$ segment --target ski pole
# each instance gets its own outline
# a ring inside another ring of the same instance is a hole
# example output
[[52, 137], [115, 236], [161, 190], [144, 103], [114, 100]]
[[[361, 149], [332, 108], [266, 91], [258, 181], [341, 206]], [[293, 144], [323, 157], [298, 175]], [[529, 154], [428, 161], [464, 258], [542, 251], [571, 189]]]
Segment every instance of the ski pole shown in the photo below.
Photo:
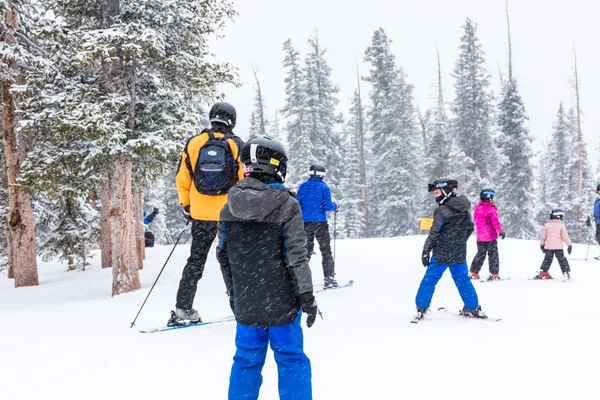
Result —
[[337, 209], [334, 213], [334, 228], [333, 247], [333, 258], [334, 264], [335, 266], [336, 252], [336, 231], [337, 213]]
[[134, 326], [136, 321], [148, 299], [160, 277], [167, 264], [177, 245], [183, 234], [186, 230], [188, 225], [189, 225], [190, 220], [188, 220], [184, 228], [179, 235], [172, 249], [160, 271], [145, 299], [136, 316], [131, 324], [130, 329]]

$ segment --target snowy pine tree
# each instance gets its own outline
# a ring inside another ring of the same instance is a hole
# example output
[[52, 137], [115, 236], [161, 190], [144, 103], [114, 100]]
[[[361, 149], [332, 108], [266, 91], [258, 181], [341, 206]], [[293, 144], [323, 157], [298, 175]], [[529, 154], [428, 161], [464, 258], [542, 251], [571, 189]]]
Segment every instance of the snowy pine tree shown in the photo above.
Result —
[[502, 156], [496, 176], [496, 188], [499, 207], [505, 231], [508, 236], [523, 239], [532, 239], [536, 237], [537, 233], [533, 224], [535, 212], [534, 207], [534, 190], [532, 158], [533, 158], [532, 143], [533, 139], [525, 125], [527, 118], [522, 100], [515, 80], [510, 78], [503, 87], [502, 100], [499, 105], [498, 125], [501, 133], [496, 140], [497, 148]]
[[326, 179], [329, 185], [334, 199], [338, 202], [342, 200], [343, 193], [338, 189], [343, 169], [343, 160], [339, 130], [342, 122], [342, 116], [336, 113], [336, 107], [339, 101], [336, 97], [339, 90], [331, 79], [331, 70], [325, 58], [326, 49], [320, 45], [318, 35], [308, 40], [311, 49], [306, 57], [305, 66], [306, 115], [306, 127], [312, 146], [312, 153], [318, 162], [325, 166], [327, 173]]
[[309, 168], [316, 160], [313, 154], [313, 148], [306, 125], [307, 115], [307, 97], [305, 89], [305, 76], [300, 63], [300, 54], [293, 46], [291, 40], [288, 39], [283, 45], [284, 57], [283, 65], [286, 69], [285, 88], [285, 105], [281, 111], [286, 120], [284, 133], [287, 137], [288, 149], [287, 147], [289, 161], [286, 182], [290, 188], [297, 188], [306, 178]]
[[459, 47], [460, 54], [455, 66], [453, 76], [455, 80], [455, 98], [452, 108], [455, 118], [453, 122], [453, 137], [459, 150], [465, 153], [465, 159], [452, 158], [461, 170], [456, 177], [459, 181], [459, 189], [473, 200], [478, 197], [479, 190], [490, 184], [495, 165], [495, 154], [491, 128], [493, 117], [492, 95], [490, 91], [489, 75], [486, 71], [484, 53], [476, 33], [477, 27], [471, 20], [467, 18]]
[[[112, 210], [103, 217], [103, 259], [110, 259], [106, 266], [115, 266], [113, 294], [139, 288], [138, 272], [130, 268], [137, 263], [133, 214], [133, 187], [145, 187], [157, 176], [176, 163], [185, 140], [197, 132], [200, 118], [200, 101], [216, 98], [218, 84], [231, 81], [233, 76], [228, 65], [221, 63], [211, 63], [206, 60], [208, 37], [218, 31], [234, 12], [229, 2], [175, 1], [166, 2], [151, 0], [123, 2], [112, 0], [94, 3], [96, 7], [91, 7], [88, 1], [49, 0], [48, 5], [53, 11], [41, 19], [36, 33], [51, 51], [52, 68], [31, 71], [25, 93], [24, 121], [28, 134], [41, 141], [35, 161], [30, 164], [30, 176], [37, 176], [58, 188], [68, 182], [58, 176], [65, 162], [71, 163], [70, 172], [78, 189], [90, 184], [102, 195], [103, 211]], [[42, 149], [56, 152], [53, 157], [46, 157]]]
[[[255, 94], [252, 117], [254, 121], [256, 134], [254, 136], [259, 135], [263, 136], [268, 134], [269, 122], [266, 114], [266, 110], [265, 101], [256, 70], [253, 69], [255, 80], [255, 87], [254, 85]], [[254, 137], [251, 135], [249, 135], [249, 138]]]
[[365, 79], [373, 85], [370, 95], [371, 107], [367, 115], [370, 129], [368, 141], [372, 160], [369, 166], [369, 224], [370, 236], [392, 236], [414, 234], [418, 228], [418, 203], [426, 184], [419, 181], [418, 144], [419, 136], [415, 119], [415, 110], [412, 93], [414, 87], [406, 82], [406, 76], [402, 70], [397, 68], [395, 58], [390, 49], [390, 41], [383, 29], [379, 28], [373, 35], [372, 43], [365, 52], [365, 61], [371, 64], [369, 77]]
[[354, 94], [351, 105], [350, 113], [350, 119], [345, 129], [345, 133], [342, 144], [346, 162], [343, 172], [343, 176], [340, 183], [340, 191], [344, 193], [345, 200], [343, 205], [340, 209], [339, 216], [340, 231], [341, 237], [356, 238], [366, 237], [366, 223], [363, 212], [362, 186], [360, 178], [360, 136], [362, 127], [361, 125], [364, 118], [364, 112], [358, 90]]

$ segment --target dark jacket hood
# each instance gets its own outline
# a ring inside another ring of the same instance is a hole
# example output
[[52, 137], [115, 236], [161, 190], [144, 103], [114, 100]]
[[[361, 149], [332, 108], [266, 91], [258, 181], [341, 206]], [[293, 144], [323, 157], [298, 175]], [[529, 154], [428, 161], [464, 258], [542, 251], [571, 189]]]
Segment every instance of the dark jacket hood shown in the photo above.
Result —
[[281, 206], [290, 196], [288, 190], [282, 185], [270, 186], [252, 177], [246, 177], [230, 190], [228, 196], [228, 208], [232, 215], [237, 218], [250, 221], [263, 220], [275, 210]]
[[443, 204], [443, 205], [460, 212], [468, 212], [471, 207], [470, 201], [468, 199], [465, 195], [460, 195], [448, 198]]

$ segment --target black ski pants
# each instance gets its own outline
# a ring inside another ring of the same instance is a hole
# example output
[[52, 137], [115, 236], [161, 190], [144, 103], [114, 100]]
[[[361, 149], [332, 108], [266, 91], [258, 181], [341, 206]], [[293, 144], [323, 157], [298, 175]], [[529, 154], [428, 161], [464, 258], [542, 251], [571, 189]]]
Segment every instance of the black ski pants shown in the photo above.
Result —
[[335, 274], [333, 257], [331, 247], [331, 240], [329, 230], [328, 222], [305, 222], [304, 227], [307, 237], [307, 255], [310, 260], [314, 247], [314, 243], [315, 237], [318, 242], [320, 251], [322, 256], [323, 272], [325, 278], [333, 278]]
[[564, 252], [561, 248], [560, 250], [545, 250], [545, 257], [543, 261], [540, 269], [544, 272], [548, 272], [549, 269], [553, 261], [553, 257], [556, 256], [560, 266], [562, 273], [570, 272], [570, 267], [567, 259], [564, 254]]
[[490, 242], [483, 242], [477, 241], [477, 246], [478, 250], [473, 260], [470, 268], [470, 272], [478, 274], [482, 267], [486, 257], [486, 255], [489, 255], [488, 264], [489, 262], [489, 270], [490, 274], [499, 274], [499, 257], [497, 241], [495, 240]]
[[197, 289], [198, 283], [202, 276], [209, 251], [217, 233], [217, 221], [208, 221], [192, 220], [192, 242], [190, 251], [190, 255], [184, 268], [177, 293], [176, 307], [181, 309], [188, 310], [192, 308]]
[[600, 243], [600, 224], [596, 224], [596, 240], [599, 245]]

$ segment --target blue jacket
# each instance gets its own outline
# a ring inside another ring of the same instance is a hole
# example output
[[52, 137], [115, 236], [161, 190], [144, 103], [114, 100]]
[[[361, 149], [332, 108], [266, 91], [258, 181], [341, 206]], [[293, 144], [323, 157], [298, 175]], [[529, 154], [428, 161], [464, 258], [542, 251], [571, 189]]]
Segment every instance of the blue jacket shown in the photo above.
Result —
[[335, 211], [338, 209], [337, 204], [332, 202], [330, 190], [327, 184], [321, 178], [315, 177], [311, 177], [300, 186], [296, 198], [300, 205], [304, 222], [327, 222], [326, 212]]
[[595, 222], [596, 224], [600, 224], [600, 198], [598, 198], [595, 200], [594, 207], [594, 214]]

